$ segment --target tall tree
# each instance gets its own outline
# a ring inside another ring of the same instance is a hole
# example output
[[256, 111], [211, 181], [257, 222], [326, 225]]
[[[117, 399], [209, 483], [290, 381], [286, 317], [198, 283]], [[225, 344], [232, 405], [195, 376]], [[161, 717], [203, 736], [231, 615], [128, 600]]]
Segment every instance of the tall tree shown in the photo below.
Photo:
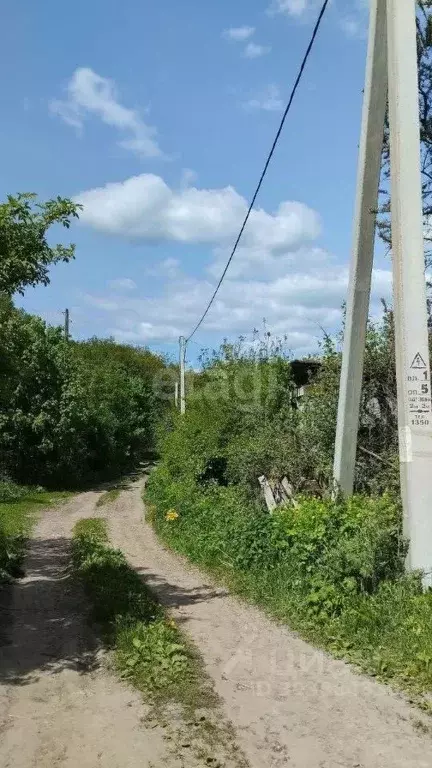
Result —
[[68, 262], [74, 257], [75, 246], [71, 244], [50, 246], [47, 240], [47, 232], [52, 225], [57, 223], [66, 228], [70, 228], [71, 218], [77, 218], [81, 207], [70, 200], [61, 197], [42, 203], [36, 203], [36, 195], [29, 193], [22, 193], [14, 197], [9, 195], [5, 203], [0, 204], [0, 294], [11, 296], [17, 292], [23, 294], [25, 287], [40, 284], [46, 285], [50, 282], [49, 275], [49, 266], [61, 261]]

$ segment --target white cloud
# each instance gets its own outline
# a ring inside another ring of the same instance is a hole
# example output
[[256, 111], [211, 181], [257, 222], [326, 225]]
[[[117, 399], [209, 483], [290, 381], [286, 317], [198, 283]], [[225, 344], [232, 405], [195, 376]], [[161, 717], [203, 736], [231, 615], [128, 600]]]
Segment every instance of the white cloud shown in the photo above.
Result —
[[145, 158], [162, 156], [162, 152], [157, 142], [156, 137], [157, 132], [155, 128], [147, 125], [136, 110], [123, 106], [118, 100], [115, 84], [112, 80], [100, 76], [90, 68], [81, 67], [75, 70], [66, 88], [67, 96], [66, 100], [53, 100], [50, 104], [50, 110], [65, 122], [78, 130], [82, 131], [86, 118], [92, 115], [99, 117], [104, 123], [117, 129], [124, 134], [125, 138], [118, 142], [121, 147]]
[[274, 85], [270, 85], [257, 95], [244, 102], [243, 106], [247, 109], [255, 110], [274, 111], [278, 112], [282, 111], [284, 107], [284, 103], [281, 98], [280, 92], [278, 86]]
[[[247, 202], [232, 186], [221, 189], [171, 188], [159, 176], [144, 174], [82, 193], [77, 197], [86, 205], [81, 217], [82, 222], [103, 232], [140, 240], [207, 245], [207, 261], [201, 264], [201, 276], [185, 275], [179, 259], [171, 257], [144, 266], [138, 271], [144, 280], [137, 293], [127, 292], [129, 277], [113, 281], [107, 295], [86, 296], [87, 311], [92, 313], [92, 323], [117, 339], [139, 343], [173, 341], [193, 328], [205, 308], [223, 268], [246, 210]], [[271, 333], [288, 336], [288, 343], [297, 355], [313, 351], [322, 335], [320, 325], [331, 333], [341, 326], [341, 304], [347, 298], [348, 268], [336, 263], [335, 259], [315, 242], [320, 233], [320, 222], [317, 213], [298, 201], [284, 201], [272, 213], [261, 208], [253, 211], [244, 235], [223, 285], [205, 322], [203, 333], [215, 336], [247, 334], [265, 318]], [[391, 271], [375, 269], [372, 315], [379, 311], [378, 298], [391, 296]], [[150, 282], [151, 277], [162, 279], [162, 284]], [[151, 295], [155, 290], [162, 291], [161, 295]]]
[[110, 280], [108, 284], [110, 288], [117, 291], [124, 292], [128, 292], [136, 290], [137, 286], [135, 282], [132, 279], [123, 277], [125, 278], [119, 278]]
[[231, 28], [224, 30], [223, 35], [226, 39], [231, 40], [237, 42], [243, 42], [251, 37], [255, 33], [255, 28], [250, 26], [243, 26]]
[[[217, 189], [199, 189], [193, 186], [173, 191], [161, 177], [151, 174], [142, 174], [117, 183], [110, 183], [102, 187], [80, 193], [75, 199], [85, 206], [80, 216], [82, 222], [102, 232], [149, 241], [172, 241], [182, 243], [206, 243], [220, 247], [231, 241], [237, 234], [247, 209], [247, 201], [232, 187]], [[269, 249], [275, 252], [295, 247], [316, 237], [320, 230], [319, 216], [304, 204], [297, 202], [282, 202], [274, 213], [268, 213], [262, 209], [256, 209], [252, 213], [242, 241], [243, 247]]]
[[244, 57], [252, 59], [260, 57], [267, 54], [271, 51], [271, 47], [265, 46], [260, 45], [253, 42], [250, 42], [245, 48], [244, 53]]
[[[265, 318], [268, 329], [274, 334], [288, 336], [288, 344], [296, 354], [304, 354], [316, 349], [318, 339], [322, 338], [322, 328], [331, 333], [340, 328], [342, 316], [340, 307], [346, 296], [348, 280], [348, 268], [307, 269], [300, 263], [294, 266], [291, 273], [272, 280], [263, 279], [246, 281], [227, 278], [203, 326], [203, 333], [231, 336], [250, 333]], [[105, 315], [105, 328], [118, 339], [138, 342], [175, 341], [193, 328], [214, 288], [213, 281], [183, 277], [168, 285], [162, 296], [141, 299], [86, 296], [86, 304]], [[391, 272], [383, 270], [374, 270], [372, 314], [377, 314], [379, 298], [391, 296]]]
[[311, 6], [311, 0], [274, 0], [269, 9], [269, 13], [272, 15], [279, 14], [283, 14], [295, 17], [301, 17]]

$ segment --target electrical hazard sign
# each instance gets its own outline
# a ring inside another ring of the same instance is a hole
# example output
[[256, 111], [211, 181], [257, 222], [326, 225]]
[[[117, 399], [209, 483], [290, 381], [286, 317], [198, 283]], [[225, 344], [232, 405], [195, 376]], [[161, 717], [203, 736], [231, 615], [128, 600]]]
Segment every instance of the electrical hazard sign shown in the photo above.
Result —
[[426, 364], [423, 358], [419, 352], [415, 355], [415, 356], [412, 363], [410, 367], [414, 369], [422, 370], [427, 368]]
[[425, 427], [429, 428], [432, 414], [432, 408], [430, 384], [430, 373], [424, 358], [418, 351], [413, 358], [407, 378], [408, 411], [411, 427]]

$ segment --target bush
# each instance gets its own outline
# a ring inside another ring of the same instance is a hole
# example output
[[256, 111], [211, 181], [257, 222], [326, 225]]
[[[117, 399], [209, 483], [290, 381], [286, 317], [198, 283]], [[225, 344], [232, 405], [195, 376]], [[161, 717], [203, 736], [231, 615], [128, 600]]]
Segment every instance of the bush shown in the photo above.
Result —
[[0, 503], [14, 502], [19, 501], [25, 498], [29, 493], [30, 489], [16, 484], [8, 480], [4, 480], [0, 482]]
[[64, 341], [61, 329], [47, 326], [42, 319], [15, 309], [10, 302], [2, 301], [0, 309], [0, 471], [19, 483], [72, 486], [96, 476], [116, 475], [131, 468], [146, 454], [155, 448], [155, 426], [165, 406], [153, 386], [155, 371], [165, 368], [163, 360], [147, 351], [117, 345], [110, 340], [79, 343]]

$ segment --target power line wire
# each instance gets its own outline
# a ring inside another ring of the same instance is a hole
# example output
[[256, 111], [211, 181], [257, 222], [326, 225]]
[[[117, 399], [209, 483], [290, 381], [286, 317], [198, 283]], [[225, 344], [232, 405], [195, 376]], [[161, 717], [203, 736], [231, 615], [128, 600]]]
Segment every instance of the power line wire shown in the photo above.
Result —
[[325, 12], [330, 0], [325, 0], [319, 14], [309, 43], [292, 90], [287, 106], [285, 110], [278, 130], [257, 186], [234, 246], [214, 292], [203, 314], [191, 333], [186, 339], [186, 344], [190, 341], [204, 320], [208, 313], [221, 286], [238, 246], [258, 195], [277, 145], [300, 82], [307, 62], [313, 46]]

